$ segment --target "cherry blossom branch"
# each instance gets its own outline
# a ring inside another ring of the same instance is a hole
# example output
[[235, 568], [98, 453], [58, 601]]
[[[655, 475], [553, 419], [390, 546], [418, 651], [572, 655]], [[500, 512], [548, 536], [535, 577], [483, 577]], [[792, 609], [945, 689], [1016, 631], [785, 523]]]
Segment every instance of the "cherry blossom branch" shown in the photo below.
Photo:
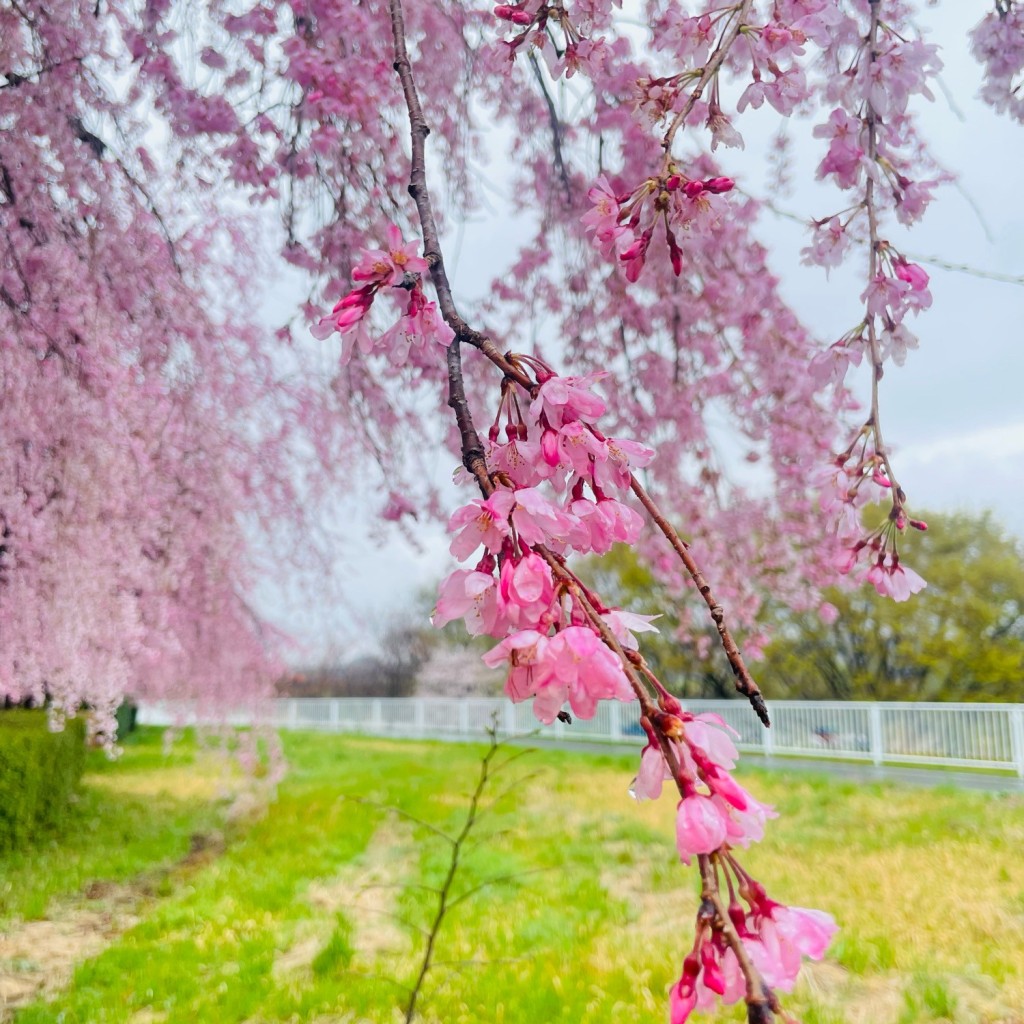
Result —
[[390, 0], [390, 10], [395, 58], [393, 66], [400, 79], [409, 116], [412, 158], [408, 190], [415, 203], [424, 238], [424, 257], [428, 262], [443, 318], [456, 334], [447, 351], [449, 390], [448, 404], [453, 410], [460, 431], [463, 463], [477, 480], [486, 497], [491, 487], [484, 458], [484, 450], [474, 426], [465, 393], [460, 347], [462, 343], [472, 344], [500, 365], [505, 363], [493, 343], [471, 328], [457, 311], [446, 270], [426, 179], [425, 141], [430, 132], [420, 102], [407, 50], [403, 11], [400, 0]]
[[753, 5], [753, 0], [742, 0], [730, 17], [730, 23], [722, 35], [715, 50], [705, 66], [697, 83], [683, 107], [674, 117], [662, 143], [667, 159], [670, 158], [673, 141], [677, 132], [702, 96], [707, 86], [717, 74], [723, 62], [745, 23]]
[[[400, 78], [409, 113], [412, 150], [409, 192], [416, 204], [424, 237], [424, 258], [429, 262], [443, 318], [456, 334], [448, 350], [449, 405], [455, 413], [461, 436], [463, 464], [476, 478], [485, 498], [492, 493], [493, 487], [487, 472], [483, 446], [473, 424], [465, 394], [459, 346], [464, 341], [478, 348], [509, 377], [535, 398], [538, 386], [514, 361], [502, 356], [490, 340], [469, 326], [457, 311], [447, 276], [426, 178], [425, 161], [425, 140], [429, 132], [419, 100], [405, 41], [403, 12], [400, 0], [390, 0], [391, 20], [395, 43], [395, 69]], [[679, 555], [708, 607], [735, 677], [737, 690], [747, 697], [761, 721], [768, 727], [770, 721], [763, 697], [751, 675], [725, 622], [725, 614], [691, 553], [639, 482], [632, 476], [631, 487], [655, 523]], [[707, 80], [716, 72], [753, 1], [745, 0], [706, 69]], [[640, 697], [642, 686], [634, 675], [629, 681]], [[612, 636], [612, 650], [624, 657], [621, 648]], [[603, 622], [598, 630], [606, 640], [609, 635]], [[691, 99], [695, 103], [701, 87], [700, 82]]]
[[[884, 373], [882, 355], [874, 317], [869, 311], [867, 318], [869, 346], [872, 363], [871, 410], [869, 423], [874, 438], [875, 452], [882, 460], [892, 490], [893, 506], [891, 516], [894, 520], [902, 511], [906, 495], [896, 480], [882, 432], [879, 402], [879, 384]], [[878, 217], [874, 199], [874, 176], [869, 173], [866, 181], [864, 202], [867, 211], [869, 228], [869, 281], [874, 282], [879, 272], [879, 254], [881, 243], [878, 227]], [[867, 156], [873, 166], [878, 160], [877, 114], [869, 92], [865, 99], [867, 106], [865, 121], [868, 145]], [[880, 20], [879, 12], [881, 0], [869, 0], [870, 12], [870, 26], [867, 41], [869, 65], [878, 59], [878, 35]]]
[[[685, 564], [712, 615], [741, 690], [767, 725], [765, 704], [725, 624], [724, 613], [688, 549], [630, 470], [648, 464], [654, 451], [633, 441], [604, 437], [592, 423], [606, 406], [589, 388], [601, 375], [561, 377], [539, 357], [502, 353], [458, 315], [448, 283], [426, 183], [424, 141], [427, 133], [404, 40], [401, 0], [390, 0], [397, 70], [409, 108], [414, 155], [409, 190], [416, 203], [424, 235], [424, 260], [393, 236], [390, 253], [367, 254], [358, 279], [377, 281], [353, 292], [338, 306], [359, 319], [384, 281], [394, 286], [415, 270], [433, 270], [442, 315], [453, 337], [448, 347], [449, 402], [458, 420], [464, 460], [484, 496], [452, 514], [452, 552], [462, 562], [483, 544], [485, 551], [473, 571], [458, 569], [443, 582], [434, 624], [464, 616], [471, 631], [505, 638], [483, 658], [488, 665], [509, 664], [506, 692], [516, 701], [534, 697], [534, 711], [545, 723], [562, 716], [566, 700], [580, 717], [592, 716], [600, 699], [639, 700], [641, 724], [649, 736], [635, 787], [638, 799], [658, 796], [662, 778], [671, 778], [679, 794], [676, 833], [681, 860], [698, 859], [703, 889], [693, 950], [684, 960], [682, 976], [671, 992], [672, 1020], [684, 1022], [700, 997], [699, 986], [735, 1001], [746, 996], [748, 1024], [769, 1024], [779, 1006], [768, 986], [789, 983], [792, 965], [763, 976], [746, 945], [782, 913], [798, 917], [786, 949], [820, 957], [835, 927], [829, 919], [804, 923], [798, 910], [777, 905], [731, 856], [732, 846], [759, 839], [771, 810], [746, 793], [727, 773], [738, 755], [717, 719], [689, 714], [647, 668], [632, 632], [650, 628], [649, 619], [607, 608], [566, 566], [561, 549], [606, 550], [614, 540], [634, 540], [642, 522], [637, 513], [605, 492], [632, 490]], [[486, 453], [470, 417], [458, 352], [462, 342], [475, 346], [503, 372], [501, 397]], [[534, 485], [559, 466], [571, 490], [564, 512], [542, 496]], [[517, 384], [531, 397], [528, 423], [516, 391]], [[718, 889], [720, 871], [729, 885], [730, 901], [727, 908]], [[508, 443], [498, 446], [503, 415]], [[735, 897], [737, 889], [751, 909], [745, 910]], [[527, 456], [515, 446], [532, 445]], [[583, 497], [588, 485], [594, 500]]]
[[411, 149], [411, 166], [408, 190], [416, 205], [424, 240], [424, 257], [428, 262], [443, 318], [456, 333], [456, 342], [465, 342], [481, 349], [486, 339], [470, 327], [457, 311], [445, 266], [426, 178], [425, 141], [430, 132], [419, 98], [407, 49], [403, 9], [400, 0], [390, 0], [389, 4], [395, 55], [393, 66], [400, 80], [410, 121]]

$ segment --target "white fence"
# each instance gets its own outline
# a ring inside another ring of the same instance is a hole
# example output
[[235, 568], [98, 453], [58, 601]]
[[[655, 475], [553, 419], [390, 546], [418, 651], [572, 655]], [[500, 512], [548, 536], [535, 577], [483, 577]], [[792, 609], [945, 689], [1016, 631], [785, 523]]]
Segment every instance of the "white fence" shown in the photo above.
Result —
[[[774, 701], [769, 704], [773, 727], [764, 729], [744, 700], [695, 700], [684, 702], [693, 713], [716, 712], [740, 735], [736, 745], [748, 752], [861, 761], [875, 764], [896, 763], [1013, 771], [1024, 779], [1024, 704], [988, 704]], [[608, 700], [600, 704], [594, 718], [539, 728], [528, 703], [515, 705], [504, 699], [282, 699], [274, 702], [274, 717], [281, 728], [428, 738], [480, 737], [496, 718], [498, 731], [502, 736], [538, 732], [544, 739], [603, 741], [641, 746], [644, 741], [633, 707]], [[151, 705], [140, 710], [140, 721], [152, 724], [169, 724], [194, 718], [169, 705]]]

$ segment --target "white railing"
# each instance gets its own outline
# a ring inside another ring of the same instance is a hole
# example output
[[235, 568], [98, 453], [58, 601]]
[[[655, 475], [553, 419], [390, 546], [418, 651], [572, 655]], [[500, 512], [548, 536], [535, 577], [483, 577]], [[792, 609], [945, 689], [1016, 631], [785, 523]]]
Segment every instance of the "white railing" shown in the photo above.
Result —
[[[746, 752], [861, 761], [878, 765], [896, 763], [1014, 771], [1024, 779], [1024, 704], [772, 701], [770, 705], [773, 727], [764, 730], [746, 703], [739, 700], [692, 700], [684, 703], [692, 713], [716, 712], [738, 733], [737, 746]], [[273, 717], [280, 728], [431, 738], [481, 738], [494, 720], [501, 736], [537, 733], [544, 739], [601, 741], [641, 745], [644, 739], [631, 706], [609, 701], [601, 702], [594, 718], [539, 727], [528, 703], [516, 705], [504, 699], [380, 698], [274, 700]], [[142, 724], [182, 724], [197, 720], [186, 706], [167, 704], [142, 706], [139, 719]], [[228, 716], [234, 724], [244, 724], [245, 714]]]

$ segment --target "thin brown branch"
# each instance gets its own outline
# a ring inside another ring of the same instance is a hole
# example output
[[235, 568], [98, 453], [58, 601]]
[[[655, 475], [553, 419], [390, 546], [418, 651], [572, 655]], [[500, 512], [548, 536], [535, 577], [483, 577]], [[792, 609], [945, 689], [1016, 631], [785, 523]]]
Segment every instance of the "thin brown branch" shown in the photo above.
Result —
[[701, 897], [715, 909], [713, 928], [722, 933], [736, 957], [747, 984], [748, 1022], [768, 1022], [772, 1020], [771, 999], [758, 970], [751, 960], [748, 952], [734, 926], [723, 903], [714, 864], [715, 854], [704, 854], [697, 857], [701, 881]]
[[564, 189], [566, 205], [571, 205], [572, 199], [572, 187], [564, 161], [562, 149], [562, 126], [560, 121], [551, 96], [547, 88], [540, 65], [535, 52], [531, 49], [528, 54], [528, 59], [546, 104], [551, 132], [555, 168]]
[[409, 192], [415, 203], [424, 239], [424, 258], [428, 261], [442, 316], [455, 335], [447, 354], [449, 385], [449, 405], [454, 411], [460, 432], [463, 463], [477, 480], [486, 497], [493, 489], [486, 469], [484, 450], [474, 426], [465, 393], [460, 348], [463, 343], [477, 348], [508, 375], [522, 382], [523, 376], [502, 355], [492, 341], [470, 326], [457, 310], [448, 278], [426, 178], [425, 141], [430, 132], [420, 102], [406, 43], [404, 16], [401, 0], [389, 0], [394, 47], [394, 68], [400, 80], [409, 116], [411, 144], [411, 160]]
[[692, 555], [687, 544], [681, 539], [673, 526], [664, 516], [640, 482], [631, 474], [631, 488], [659, 530], [666, 538], [685, 566], [698, 591], [705, 602], [718, 632], [722, 646], [734, 675], [736, 690], [746, 697], [762, 722], [766, 727], [770, 726], [770, 718], [762, 693], [747, 668], [741, 653], [725, 621], [725, 611], [717, 601], [708, 582]]

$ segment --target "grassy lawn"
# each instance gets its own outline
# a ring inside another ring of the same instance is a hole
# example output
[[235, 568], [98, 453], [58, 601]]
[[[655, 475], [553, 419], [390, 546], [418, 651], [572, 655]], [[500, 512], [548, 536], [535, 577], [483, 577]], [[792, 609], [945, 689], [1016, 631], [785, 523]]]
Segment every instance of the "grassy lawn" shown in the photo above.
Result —
[[[291, 771], [266, 814], [227, 824], [215, 763], [184, 744], [166, 762], [152, 733], [90, 775], [80, 824], [64, 841], [0, 864], [0, 913], [14, 930], [20, 919], [71, 906], [98, 883], [145, 879], [131, 926], [78, 968], [65, 992], [17, 1010], [15, 1024], [348, 1024], [396, 1021], [422, 957], [423, 937], [447, 863], [447, 845], [430, 827], [453, 832], [461, 826], [482, 748], [295, 734], [285, 737]], [[618, 757], [544, 751], [519, 758], [494, 779], [455, 884], [454, 895], [499, 878], [455, 907], [445, 924], [421, 998], [422, 1020], [433, 1022], [661, 1022], [667, 1015], [666, 993], [692, 935], [694, 880], [673, 852], [671, 800], [637, 806], [627, 795], [631, 768]], [[781, 811], [766, 840], [743, 859], [777, 899], [828, 909], [844, 926], [826, 963], [809, 968], [787, 1006], [808, 1024], [906, 1024], [943, 1019], [983, 1024], [1024, 1022], [1024, 801], [1019, 797], [838, 782], [823, 776], [750, 769], [744, 783]], [[204, 856], [190, 856], [195, 834], [224, 836]], [[742, 1020], [741, 1007], [704, 1020]]]

